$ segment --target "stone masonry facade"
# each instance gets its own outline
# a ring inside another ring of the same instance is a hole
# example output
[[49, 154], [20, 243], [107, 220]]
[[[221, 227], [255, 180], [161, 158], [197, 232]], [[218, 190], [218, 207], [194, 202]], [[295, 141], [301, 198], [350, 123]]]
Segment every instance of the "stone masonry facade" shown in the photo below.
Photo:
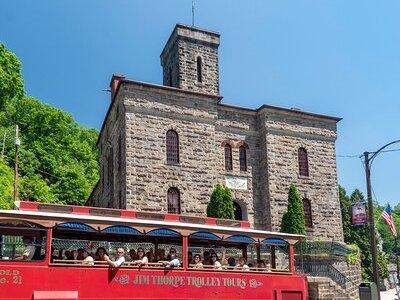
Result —
[[[205, 216], [208, 202], [214, 186], [219, 183], [230, 187], [235, 201], [242, 211], [242, 219], [249, 220], [254, 228], [268, 230], [279, 230], [282, 217], [287, 208], [287, 194], [291, 182], [297, 186], [302, 197], [310, 200], [312, 224], [307, 233], [312, 238], [343, 240], [338, 192], [335, 152], [336, 128], [339, 118], [305, 112], [295, 109], [289, 109], [264, 105], [257, 109], [250, 109], [223, 104], [219, 92], [219, 76], [218, 55], [219, 33], [177, 24], [161, 55], [161, 63], [163, 67], [163, 85], [159, 85], [130, 80], [114, 75], [111, 81], [111, 103], [105, 119], [97, 145], [100, 152], [101, 177], [88, 201], [89, 205], [114, 208], [127, 208], [142, 211], [168, 212], [167, 203], [167, 191], [172, 187], [180, 191], [180, 214]], [[175, 131], [179, 138], [179, 163], [167, 164], [166, 133], [169, 129]], [[309, 175], [304, 177], [299, 174], [298, 150], [301, 146], [307, 151]], [[239, 146], [246, 146], [247, 169], [241, 171], [239, 163]], [[232, 147], [232, 170], [225, 170], [225, 144]]]

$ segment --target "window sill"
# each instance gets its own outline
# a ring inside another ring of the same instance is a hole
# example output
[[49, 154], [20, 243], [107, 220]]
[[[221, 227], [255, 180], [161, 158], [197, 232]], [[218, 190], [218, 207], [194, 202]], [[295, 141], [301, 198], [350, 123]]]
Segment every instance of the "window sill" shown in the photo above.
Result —
[[167, 163], [166, 161], [165, 165], [173, 167], [181, 167], [181, 163]]

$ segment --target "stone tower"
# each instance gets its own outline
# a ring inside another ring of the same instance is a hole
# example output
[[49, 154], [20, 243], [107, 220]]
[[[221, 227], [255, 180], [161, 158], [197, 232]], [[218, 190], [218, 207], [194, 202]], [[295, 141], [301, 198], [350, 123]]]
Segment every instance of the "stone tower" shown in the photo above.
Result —
[[219, 33], [185, 25], [177, 24], [167, 42], [160, 56], [163, 69], [163, 84], [169, 86], [192, 91], [215, 95], [219, 95], [219, 74], [218, 49], [220, 38]]

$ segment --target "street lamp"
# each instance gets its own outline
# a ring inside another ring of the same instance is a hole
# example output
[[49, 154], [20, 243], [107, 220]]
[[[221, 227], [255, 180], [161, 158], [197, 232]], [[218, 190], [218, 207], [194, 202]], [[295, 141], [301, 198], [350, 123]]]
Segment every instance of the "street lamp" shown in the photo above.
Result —
[[[380, 153], [386, 148], [396, 143], [400, 143], [400, 140], [396, 140], [385, 145], [376, 151], [374, 152], [364, 152], [365, 168], [366, 177], [367, 191], [369, 218], [370, 235], [371, 243], [371, 249], [373, 272], [373, 281], [377, 284], [378, 292], [378, 299], [380, 299], [379, 284], [379, 275], [377, 259], [376, 237], [375, 234], [375, 227], [373, 211], [373, 207], [371, 187], [371, 174], [370, 176], [372, 162], [377, 156]], [[372, 156], [369, 155], [372, 154]]]

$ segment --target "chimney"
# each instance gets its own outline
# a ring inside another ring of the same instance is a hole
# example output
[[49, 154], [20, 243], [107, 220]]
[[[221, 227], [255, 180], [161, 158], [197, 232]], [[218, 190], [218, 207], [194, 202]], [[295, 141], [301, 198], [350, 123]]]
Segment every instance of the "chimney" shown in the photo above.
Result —
[[111, 98], [111, 102], [115, 101], [114, 100], [115, 95], [118, 89], [120, 82], [125, 79], [125, 76], [123, 75], [113, 74], [110, 84]]

